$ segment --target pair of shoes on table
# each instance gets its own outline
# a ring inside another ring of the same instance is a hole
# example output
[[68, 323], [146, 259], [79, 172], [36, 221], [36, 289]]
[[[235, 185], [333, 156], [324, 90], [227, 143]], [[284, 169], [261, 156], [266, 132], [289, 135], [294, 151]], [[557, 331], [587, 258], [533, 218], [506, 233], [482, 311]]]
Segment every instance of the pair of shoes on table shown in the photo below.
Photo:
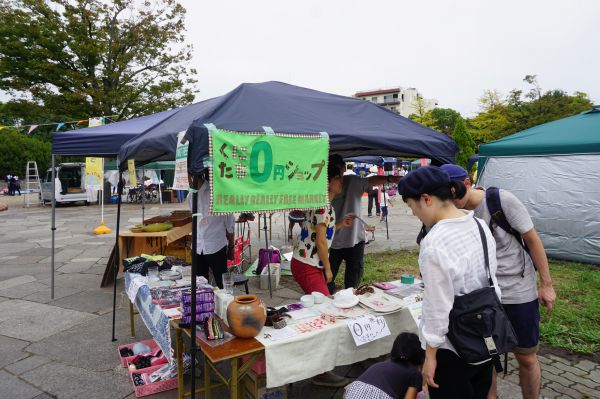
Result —
[[313, 384], [320, 386], [338, 388], [343, 387], [349, 384], [350, 380], [344, 377], [338, 375], [330, 371], [316, 376], [312, 380]]

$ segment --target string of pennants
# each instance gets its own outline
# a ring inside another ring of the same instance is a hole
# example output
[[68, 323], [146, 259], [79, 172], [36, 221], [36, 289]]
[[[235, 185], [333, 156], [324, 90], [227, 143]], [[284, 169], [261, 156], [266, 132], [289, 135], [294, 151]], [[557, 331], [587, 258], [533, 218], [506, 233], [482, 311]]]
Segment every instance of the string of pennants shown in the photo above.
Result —
[[50, 123], [36, 124], [27, 124], [8, 126], [0, 126], [0, 131], [5, 128], [18, 128], [16, 129], [28, 128], [27, 134], [30, 134], [39, 127], [44, 126], [57, 126], [54, 130], [56, 132], [60, 131], [63, 127], [67, 125], [76, 126], [88, 123], [88, 127], [103, 125], [108, 121], [111, 121], [111, 118], [117, 117], [119, 115], [109, 115], [111, 116], [95, 117], [87, 119], [76, 120], [70, 121]]

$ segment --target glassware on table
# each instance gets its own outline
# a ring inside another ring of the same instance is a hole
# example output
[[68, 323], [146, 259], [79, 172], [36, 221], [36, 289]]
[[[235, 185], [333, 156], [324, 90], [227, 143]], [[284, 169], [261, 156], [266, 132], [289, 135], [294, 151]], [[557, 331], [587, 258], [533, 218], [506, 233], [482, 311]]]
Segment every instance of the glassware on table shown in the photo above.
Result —
[[228, 272], [229, 273], [224, 273], [222, 276], [224, 289], [228, 294], [233, 295], [234, 293], [234, 277], [232, 273]]

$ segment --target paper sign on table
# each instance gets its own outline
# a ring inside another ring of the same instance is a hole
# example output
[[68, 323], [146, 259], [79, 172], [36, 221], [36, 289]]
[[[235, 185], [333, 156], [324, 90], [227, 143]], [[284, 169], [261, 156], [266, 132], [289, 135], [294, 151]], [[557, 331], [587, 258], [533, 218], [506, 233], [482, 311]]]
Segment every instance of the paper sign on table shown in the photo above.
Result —
[[346, 320], [346, 322], [357, 347], [387, 336], [391, 334], [386, 322], [383, 316], [368, 315], [366, 316]]
[[292, 320], [297, 320], [306, 318], [310, 317], [314, 317], [319, 315], [319, 313], [310, 309], [305, 308], [297, 310], [288, 312], [287, 312], [290, 316]]
[[287, 326], [282, 329], [274, 329], [268, 333], [269, 337], [268, 338], [273, 341], [281, 340], [293, 337], [294, 336], [298, 335], [298, 332], [289, 326]]

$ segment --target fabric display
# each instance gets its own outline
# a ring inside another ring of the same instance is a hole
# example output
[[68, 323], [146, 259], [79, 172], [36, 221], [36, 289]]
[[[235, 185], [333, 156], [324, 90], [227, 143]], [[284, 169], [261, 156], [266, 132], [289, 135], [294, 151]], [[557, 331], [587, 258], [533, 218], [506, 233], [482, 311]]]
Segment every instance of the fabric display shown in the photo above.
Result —
[[[196, 311], [197, 313], [201, 313], [214, 312], [215, 310], [215, 303], [213, 302], [208, 302], [204, 303], [197, 303], [196, 306]], [[182, 308], [182, 313], [190, 313], [191, 315], [191, 308], [192, 310], [191, 304], [189, 305], [183, 305]]]
[[134, 354], [131, 348], [121, 348], [119, 351], [121, 357], [129, 357], [134, 356]]
[[[211, 288], [201, 288], [196, 291], [196, 323], [203, 323], [205, 319], [214, 317], [215, 305], [215, 295]], [[191, 312], [192, 308], [191, 306], [192, 294], [189, 290], [181, 293], [181, 311], [182, 315], [179, 323], [181, 327], [189, 327], [191, 323]]]
[[206, 335], [207, 339], [212, 340], [216, 340], [225, 338], [225, 334], [220, 323], [214, 315], [204, 319], [203, 324], [203, 328]]
[[[196, 295], [196, 303], [205, 303], [214, 302], [214, 293], [212, 289], [206, 288], [202, 288], [197, 290]], [[192, 294], [188, 291], [182, 293], [181, 301], [183, 306], [191, 304]]]
[[170, 270], [172, 266], [190, 266], [190, 264], [184, 260], [175, 257], [158, 255], [154, 256], [143, 254], [142, 255], [129, 258], [123, 259], [123, 263], [124, 271], [132, 273], [138, 273], [146, 277], [149, 266], [150, 267], [157, 266], [159, 271]]
[[165, 359], [162, 355], [162, 350], [159, 349], [156, 353], [147, 355], [138, 355], [129, 361], [129, 365], [135, 366], [135, 369], [138, 370], [142, 369], [158, 364], [165, 361]]

